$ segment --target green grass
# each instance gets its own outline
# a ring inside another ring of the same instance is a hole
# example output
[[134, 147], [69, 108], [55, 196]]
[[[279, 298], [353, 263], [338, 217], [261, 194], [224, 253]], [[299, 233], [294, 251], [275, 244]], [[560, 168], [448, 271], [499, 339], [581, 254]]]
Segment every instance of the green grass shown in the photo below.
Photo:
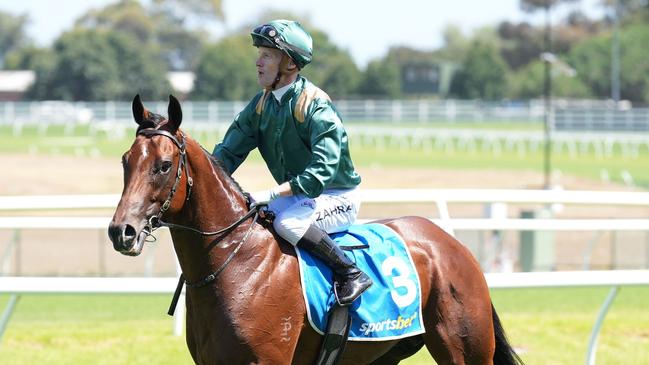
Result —
[[[492, 170], [522, 170], [542, 172], [544, 168], [544, 158], [542, 145], [535, 150], [527, 144], [523, 145], [524, 149], [518, 150], [515, 146], [508, 150], [504, 145], [500, 153], [484, 146], [480, 140], [474, 149], [453, 149], [431, 146], [418, 146], [411, 148], [393, 145], [386, 139], [383, 146], [364, 145], [352, 135], [351, 144], [354, 161], [358, 166], [409, 167], [420, 168]], [[0, 126], [0, 153], [20, 153], [35, 152], [43, 154], [91, 155], [96, 154], [118, 158], [130, 145], [133, 139], [134, 129], [128, 129], [123, 139], [108, 138], [105, 132], [98, 133], [95, 138], [85, 138], [88, 134], [88, 127], [77, 127], [72, 135], [68, 136], [62, 126], [52, 126], [44, 135], [35, 127], [25, 127], [20, 137], [13, 137], [11, 128], [7, 126]], [[591, 148], [584, 153], [571, 154], [565, 149], [551, 154], [551, 167], [565, 175], [571, 175], [600, 181], [602, 172], [606, 171], [612, 181], [621, 183], [624, 171], [631, 174], [637, 186], [649, 189], [649, 146], [642, 146], [636, 158], [627, 157], [617, 146], [610, 156], [600, 156]], [[540, 134], [539, 124], [501, 123], [470, 124], [454, 123], [452, 124], [434, 124], [435, 127], [444, 127], [507, 130], [538, 130]], [[209, 151], [222, 137], [214, 133], [193, 135]], [[394, 128], [423, 127], [419, 124], [406, 123], [390, 126]], [[257, 152], [250, 154], [252, 160], [262, 161]], [[364, 125], [367, 129], [379, 124], [369, 123]]]
[[163, 296], [103, 296], [58, 296], [26, 296], [21, 298], [0, 346], [0, 363], [20, 365], [37, 364], [88, 364], [107, 365], [112, 364], [189, 364], [193, 363], [185, 346], [184, 337], [172, 337], [172, 322], [166, 314], [165, 307], [170, 299]]
[[[183, 339], [171, 336], [172, 320], [165, 314], [170, 298], [156, 295], [124, 296], [103, 295], [98, 296], [24, 296], [20, 300], [0, 346], [0, 364], [175, 364], [192, 364]], [[581, 288], [577, 289], [499, 289], [492, 292], [493, 301], [513, 346], [521, 352], [521, 357], [527, 364], [544, 365], [564, 364], [568, 365], [584, 363], [589, 336], [600, 306], [608, 293], [609, 288]], [[597, 358], [599, 364], [649, 364], [649, 287], [627, 287], [621, 289], [605, 321], [600, 337]], [[423, 350], [403, 364], [431, 364], [431, 357]], [[0, 295], [0, 304], [4, 305], [9, 297]]]
[[[504, 152], [499, 155], [482, 152], [479, 148], [472, 152], [455, 151], [451, 153], [436, 149], [425, 151], [421, 149], [407, 150], [397, 150], [390, 148], [384, 150], [371, 148], [366, 149], [354, 148], [352, 152], [354, 160], [359, 166], [378, 166], [389, 167], [398, 166], [405, 167], [470, 170], [514, 170], [542, 172], [544, 167], [544, 158], [541, 150], [521, 156], [514, 152]], [[602, 170], [606, 170], [610, 177], [611, 181], [622, 183], [623, 170], [629, 172], [633, 178], [636, 185], [645, 188], [649, 188], [649, 151], [645, 150], [637, 159], [626, 158], [619, 152], [614, 154], [610, 157], [598, 157], [593, 153], [576, 157], [572, 156], [566, 152], [552, 154], [551, 159], [552, 170], [559, 170], [564, 175], [572, 175], [599, 181]]]

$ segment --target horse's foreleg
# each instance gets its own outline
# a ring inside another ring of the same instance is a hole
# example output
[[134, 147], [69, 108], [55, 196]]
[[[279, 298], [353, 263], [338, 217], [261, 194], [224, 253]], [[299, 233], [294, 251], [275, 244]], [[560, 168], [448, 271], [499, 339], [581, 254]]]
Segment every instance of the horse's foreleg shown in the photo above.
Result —
[[185, 322], [185, 331], [186, 333], [185, 338], [187, 347], [193, 360], [195, 364], [199, 364], [197, 349], [195, 338], [193, 333], [191, 325], [193, 322], [193, 311], [190, 309], [192, 308], [189, 296], [186, 296], [185, 309], [186, 313]]

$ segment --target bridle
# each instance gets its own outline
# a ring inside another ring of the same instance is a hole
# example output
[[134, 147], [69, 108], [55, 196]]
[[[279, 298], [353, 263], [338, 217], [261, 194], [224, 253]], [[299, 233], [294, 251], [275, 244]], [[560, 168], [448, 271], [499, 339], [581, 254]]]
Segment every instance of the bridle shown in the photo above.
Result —
[[205, 286], [214, 281], [217, 277], [231, 261], [251, 234], [253, 228], [259, 217], [260, 205], [251, 208], [246, 214], [230, 225], [222, 229], [215, 231], [202, 231], [195, 228], [163, 221], [162, 216], [169, 208], [181, 180], [183, 167], [185, 171], [187, 184], [187, 190], [186, 201], [188, 201], [192, 192], [193, 182], [188, 166], [184, 133], [180, 132], [181, 139], [180, 141], [168, 131], [148, 128], [137, 131], [137, 135], [141, 135], [147, 137], [158, 135], [168, 137], [178, 148], [179, 160], [175, 180], [169, 193], [167, 198], [161, 206], [159, 212], [148, 219], [147, 224], [144, 228], [144, 231], [147, 236], [151, 236], [153, 231], [161, 227], [165, 227], [186, 230], [204, 236], [209, 236], [218, 235], [214, 242], [212, 247], [216, 246], [220, 242], [245, 221], [254, 216], [254, 218], [244, 236], [223, 263], [218, 269], [201, 280], [194, 282], [187, 281], [181, 272], [178, 284], [174, 293], [168, 314], [173, 315], [180, 294], [184, 285], [190, 288], [197, 288]]
[[176, 175], [174, 183], [167, 197], [167, 198], [161, 206], [159, 212], [155, 215], [150, 217], [145, 228], [147, 231], [147, 235], [150, 235], [155, 229], [166, 225], [161, 220], [162, 215], [169, 209], [174, 195], [181, 180], [183, 167], [185, 167], [187, 186], [186, 202], [188, 201], [191, 195], [193, 184], [193, 180], [187, 167], [187, 160], [184, 135], [181, 131], [181, 142], [174, 135], [167, 131], [155, 129], [142, 129], [136, 133], [146, 137], [157, 135], [165, 136], [170, 139], [178, 147], [179, 153], [179, 161]]

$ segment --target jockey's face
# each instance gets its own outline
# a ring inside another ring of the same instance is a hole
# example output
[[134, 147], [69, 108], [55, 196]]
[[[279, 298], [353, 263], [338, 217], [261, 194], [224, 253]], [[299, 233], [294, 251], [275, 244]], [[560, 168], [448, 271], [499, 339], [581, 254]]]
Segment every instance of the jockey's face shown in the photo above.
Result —
[[264, 47], [258, 47], [258, 57], [256, 63], [258, 83], [261, 87], [266, 88], [272, 86], [278, 74], [279, 69], [283, 54], [283, 52], [277, 49]]

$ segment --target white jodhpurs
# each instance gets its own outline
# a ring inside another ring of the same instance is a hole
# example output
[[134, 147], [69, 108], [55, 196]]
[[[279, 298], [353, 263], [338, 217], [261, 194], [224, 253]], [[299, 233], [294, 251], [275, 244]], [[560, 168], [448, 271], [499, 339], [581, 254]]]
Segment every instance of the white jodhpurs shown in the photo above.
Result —
[[342, 232], [354, 223], [361, 205], [358, 188], [347, 190], [333, 189], [324, 191], [321, 195], [313, 199], [302, 195], [278, 198], [269, 204], [268, 209], [275, 213], [274, 228], [278, 234], [292, 244], [296, 245], [311, 224], [329, 233]]

